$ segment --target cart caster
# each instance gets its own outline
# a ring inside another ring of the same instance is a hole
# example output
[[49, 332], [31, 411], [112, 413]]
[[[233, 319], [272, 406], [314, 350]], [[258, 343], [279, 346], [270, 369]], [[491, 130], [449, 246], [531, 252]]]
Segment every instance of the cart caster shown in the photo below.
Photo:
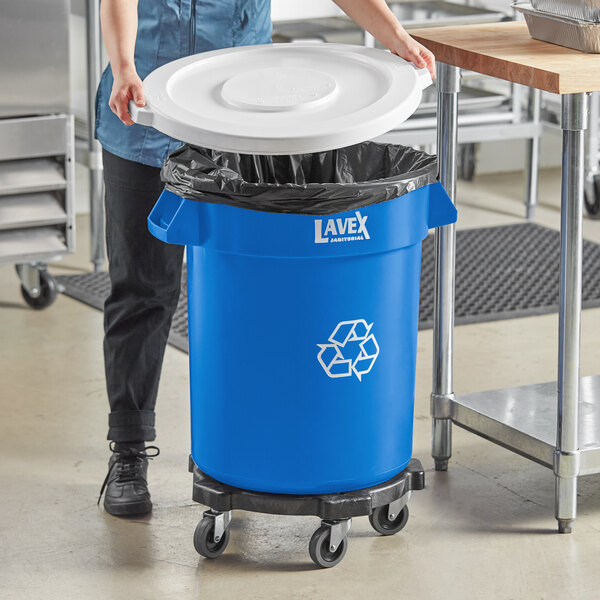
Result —
[[56, 299], [58, 291], [58, 286], [55, 279], [46, 270], [45, 265], [41, 266], [25, 264], [26, 265], [16, 265], [16, 271], [21, 281], [21, 294], [26, 303], [32, 308], [36, 310], [40, 310], [46, 308], [52, 304]]
[[348, 545], [347, 535], [350, 529], [351, 523], [351, 519], [340, 521], [322, 521], [322, 526], [317, 529], [311, 538], [309, 545], [309, 553], [311, 558], [316, 565], [323, 568], [328, 568], [333, 567], [340, 563], [346, 553]]
[[388, 536], [393, 535], [401, 531], [405, 526], [409, 518], [409, 511], [406, 505], [396, 514], [393, 509], [389, 509], [392, 505], [388, 505], [376, 508], [369, 517], [370, 523], [374, 530], [384, 536]]
[[231, 521], [231, 512], [220, 513], [212, 511], [206, 511], [203, 518], [198, 524], [195, 531], [193, 540], [196, 551], [202, 556], [206, 558], [217, 558], [224, 552], [229, 542], [230, 536], [229, 525]]
[[459, 151], [459, 178], [465, 181], [472, 181], [475, 175], [476, 161], [476, 145], [473, 143], [460, 144]]
[[586, 210], [589, 217], [593, 219], [600, 219], [600, 175], [594, 175], [591, 185], [585, 185], [584, 201]]

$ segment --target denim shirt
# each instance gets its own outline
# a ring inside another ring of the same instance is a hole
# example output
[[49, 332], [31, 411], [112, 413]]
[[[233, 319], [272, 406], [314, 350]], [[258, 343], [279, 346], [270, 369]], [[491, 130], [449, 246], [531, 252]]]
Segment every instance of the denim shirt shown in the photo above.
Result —
[[[138, 28], [134, 59], [138, 75], [143, 79], [155, 69], [178, 58], [206, 51], [238, 46], [270, 43], [272, 30], [270, 14], [270, 0], [138, 0]], [[174, 139], [150, 127], [135, 124], [130, 126], [125, 126], [111, 110], [108, 104], [113, 84], [113, 74], [109, 65], [102, 75], [96, 98], [96, 137], [105, 149], [122, 158], [152, 166], [160, 167], [168, 155], [183, 144]]]

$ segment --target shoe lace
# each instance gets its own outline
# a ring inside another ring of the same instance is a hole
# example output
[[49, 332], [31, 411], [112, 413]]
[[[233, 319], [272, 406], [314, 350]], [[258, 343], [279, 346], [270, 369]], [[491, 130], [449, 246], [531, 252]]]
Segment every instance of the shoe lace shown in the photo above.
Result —
[[[129, 448], [118, 451], [115, 450], [116, 445], [113, 440], [109, 446], [116, 458], [110, 466], [107, 474], [101, 488], [97, 504], [99, 504], [113, 471], [117, 470], [116, 480], [120, 483], [135, 481], [140, 475], [143, 469], [144, 459], [151, 460], [160, 454], [160, 449], [155, 446], [146, 446], [145, 449]], [[149, 455], [148, 450], [154, 451]]]

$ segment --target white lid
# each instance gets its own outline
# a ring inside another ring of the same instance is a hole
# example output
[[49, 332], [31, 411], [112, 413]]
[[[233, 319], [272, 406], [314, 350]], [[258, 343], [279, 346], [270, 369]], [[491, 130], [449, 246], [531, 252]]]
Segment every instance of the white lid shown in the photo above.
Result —
[[422, 90], [432, 83], [429, 73], [386, 51], [358, 46], [305, 42], [301, 43], [237, 47], [198, 54], [171, 62], [155, 70], [143, 81], [147, 105], [141, 109], [131, 102], [129, 108], [134, 121], [154, 128], [177, 139], [196, 145], [226, 151], [253, 154], [291, 154], [323, 151], [355, 144], [387, 132], [411, 116], [421, 101]]

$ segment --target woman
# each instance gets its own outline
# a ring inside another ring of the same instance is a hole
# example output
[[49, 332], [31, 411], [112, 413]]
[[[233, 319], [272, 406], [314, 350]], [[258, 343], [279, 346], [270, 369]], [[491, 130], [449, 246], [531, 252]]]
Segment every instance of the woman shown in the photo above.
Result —
[[[161, 243], [147, 231], [146, 218], [161, 193], [160, 166], [181, 143], [151, 128], [134, 125], [127, 109], [131, 99], [139, 106], [145, 105], [142, 79], [159, 66], [183, 56], [227, 47], [271, 43], [270, 0], [141, 0], [101, 0], [102, 31], [110, 62], [99, 84], [96, 108], [96, 135], [103, 147], [105, 188], [106, 234], [111, 292], [105, 304], [105, 332], [104, 347], [107, 388], [110, 407], [108, 437], [112, 454], [103, 488], [105, 510], [116, 516], [146, 514], [152, 507], [146, 479], [148, 457], [144, 443], [155, 439], [155, 405], [163, 357], [172, 318], [178, 302], [183, 254], [183, 247]], [[350, 17], [394, 53], [434, 73], [434, 56], [409, 36], [383, 0], [334, 0]]]

